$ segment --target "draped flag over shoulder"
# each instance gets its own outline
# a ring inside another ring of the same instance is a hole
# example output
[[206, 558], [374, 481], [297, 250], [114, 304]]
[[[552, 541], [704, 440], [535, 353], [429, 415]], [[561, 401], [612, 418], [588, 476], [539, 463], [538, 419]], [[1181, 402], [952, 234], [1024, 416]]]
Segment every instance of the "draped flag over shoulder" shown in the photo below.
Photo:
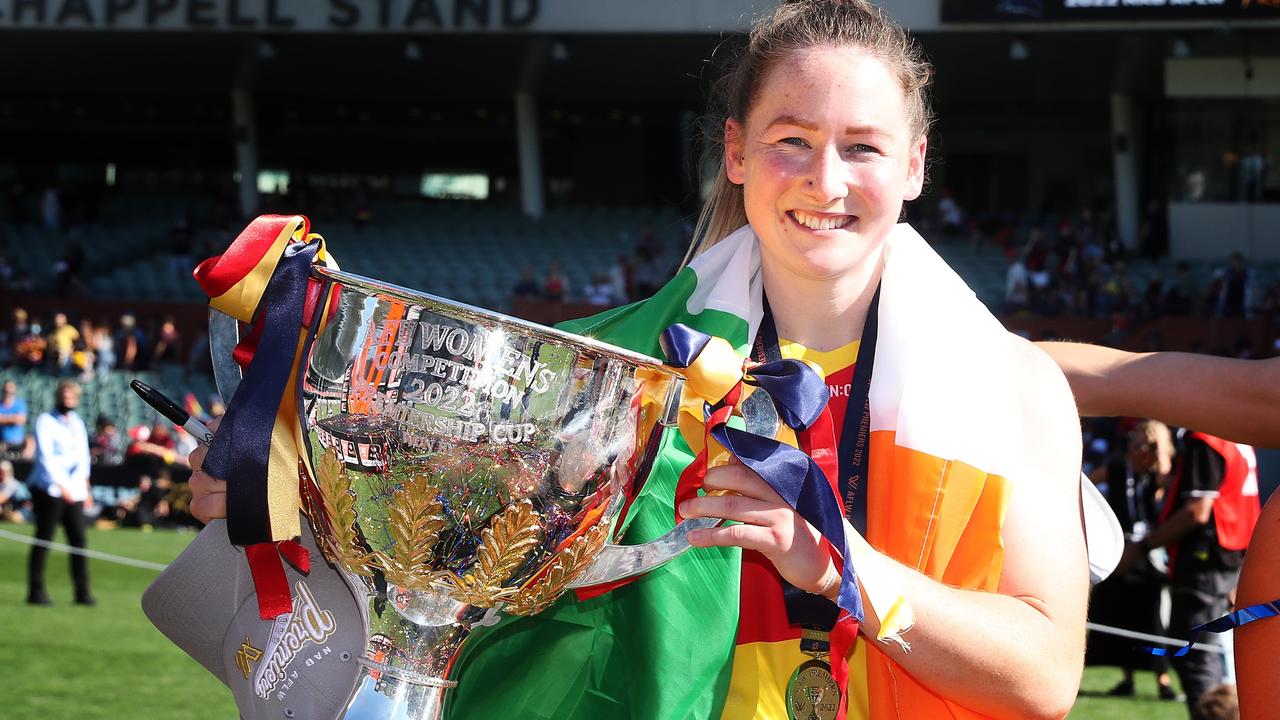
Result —
[[228, 536], [232, 543], [244, 546], [256, 587], [261, 617], [266, 620], [291, 610], [292, 604], [280, 556], [306, 573], [310, 560], [305, 550], [293, 540], [300, 534], [299, 466], [308, 462], [298, 416], [296, 379], [309, 325], [314, 322], [323, 323], [329, 304], [321, 302], [319, 285], [310, 279], [311, 264], [329, 262], [321, 236], [312, 234], [306, 217], [265, 215], [254, 219], [223, 254], [198, 265], [193, 276], [210, 297], [210, 307], [251, 326], [250, 334], [236, 347], [235, 358], [244, 370], [244, 380], [227, 407], [222, 426], [209, 449], [204, 465], [206, 472], [227, 481]]
[[[1023, 474], [1021, 413], [1009, 379], [1014, 376], [1013, 338], [916, 232], [900, 224], [886, 242], [871, 392], [871, 449], [867, 541], [884, 554], [951, 586], [993, 591], [998, 587], [1004, 557], [1000, 534], [1012, 483]], [[597, 717], [672, 720], [691, 718], [787, 718], [782, 694], [788, 677], [772, 677], [786, 663], [772, 659], [802, 657], [794, 640], [737, 645], [741, 553], [735, 549], [694, 549], [635, 582], [585, 601], [570, 596], [537, 617], [505, 620], [495, 627], [476, 630], [459, 657], [459, 685], [450, 699], [450, 717], [499, 717], [518, 707], [523, 718]], [[675, 322], [726, 340], [742, 355], [747, 355], [763, 317], [759, 242], [746, 226], [703, 253], [648, 300], [563, 325], [564, 329], [661, 358], [661, 332]], [[872, 643], [860, 643], [860, 667], [850, 667], [849, 689], [867, 693], [870, 718], [919, 717], [975, 718], [980, 716], [931, 692], [899, 669]], [[628, 544], [650, 541], [673, 528], [675, 486], [695, 455], [680, 432], [667, 431], [653, 471], [623, 519]], [[888, 588], [878, 591], [853, 559], [883, 626], [881, 640], [900, 640], [911, 623], [910, 605]], [[757, 674], [753, 696], [729, 696], [732, 676]]]

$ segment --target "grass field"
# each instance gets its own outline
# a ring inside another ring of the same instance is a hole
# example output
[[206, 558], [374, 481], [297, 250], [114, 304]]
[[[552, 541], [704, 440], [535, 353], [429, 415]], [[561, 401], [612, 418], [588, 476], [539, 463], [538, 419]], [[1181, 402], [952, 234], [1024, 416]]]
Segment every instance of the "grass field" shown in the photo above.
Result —
[[[151, 720], [233, 720], [237, 715], [229, 694], [220, 684], [153, 629], [140, 610], [139, 597], [156, 572], [97, 560], [89, 561], [97, 607], [74, 606], [65, 554], [51, 552], [48, 576], [54, 607], [29, 607], [24, 603], [28, 546], [0, 536], [0, 624], [5, 634], [3, 649], [5, 680], [0, 686], [0, 717], [9, 720], [111, 720], [136, 717]], [[1138, 675], [1138, 698], [1119, 700], [1100, 696], [1120, 679], [1119, 670], [1093, 667], [1086, 672], [1081, 695], [1071, 720], [1180, 720], [1187, 717], [1183, 704], [1155, 701], [1154, 679], [1148, 674]], [[143, 533], [129, 530], [91, 531], [89, 545], [94, 550], [159, 563], [171, 561], [195, 535], [169, 532]], [[29, 534], [31, 527], [2, 524], [0, 529]]]

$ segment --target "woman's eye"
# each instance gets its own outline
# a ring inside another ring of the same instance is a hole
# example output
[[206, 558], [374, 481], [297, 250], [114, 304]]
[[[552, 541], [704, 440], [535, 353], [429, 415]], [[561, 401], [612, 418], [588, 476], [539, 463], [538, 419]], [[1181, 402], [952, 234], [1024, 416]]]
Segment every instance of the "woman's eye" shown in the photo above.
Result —
[[848, 151], [852, 153], [878, 153], [879, 151], [876, 147], [866, 144], [856, 144], [849, 147]]
[[806, 147], [808, 146], [806, 141], [800, 138], [794, 137], [788, 137], [780, 140], [780, 144], [789, 145], [796, 147]]

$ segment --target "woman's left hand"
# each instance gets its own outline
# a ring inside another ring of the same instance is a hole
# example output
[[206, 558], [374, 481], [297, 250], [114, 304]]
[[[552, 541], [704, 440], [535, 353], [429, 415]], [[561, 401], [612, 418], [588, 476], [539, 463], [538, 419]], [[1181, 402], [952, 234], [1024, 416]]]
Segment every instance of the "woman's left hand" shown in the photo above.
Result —
[[680, 509], [682, 516], [719, 518], [741, 524], [691, 531], [688, 537], [690, 544], [696, 547], [735, 546], [760, 552], [767, 557], [786, 580], [800, 589], [815, 593], [834, 586], [839, 573], [825, 547], [818, 531], [789, 506], [759, 475], [735, 460], [731, 464], [708, 469], [704, 485], [706, 491], [731, 491], [727, 494], [701, 496], [684, 502]]

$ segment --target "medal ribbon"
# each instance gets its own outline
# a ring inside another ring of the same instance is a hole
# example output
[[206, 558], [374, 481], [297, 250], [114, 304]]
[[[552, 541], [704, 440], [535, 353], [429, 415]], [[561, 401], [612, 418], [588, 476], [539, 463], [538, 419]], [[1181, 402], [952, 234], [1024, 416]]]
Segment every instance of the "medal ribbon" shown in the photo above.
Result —
[[677, 503], [696, 495], [705, 478], [709, 457], [707, 436], [761, 477], [785, 502], [817, 529], [834, 550], [833, 559], [844, 567], [836, 604], [857, 624], [863, 619], [863, 608], [840, 502], [821, 466], [811, 457], [792, 445], [730, 427], [727, 423], [746, 386], [760, 387], [768, 393], [783, 425], [794, 431], [807, 432], [824, 414], [830, 395], [823, 378], [805, 363], [794, 360], [781, 360], [749, 367], [725, 340], [705, 335], [682, 324], [674, 324], [662, 333], [661, 344], [669, 364], [687, 370], [686, 389], [703, 400], [704, 433], [691, 438], [682, 423], [686, 441], [703, 445], [692, 464], [683, 472], [677, 487]]
[[1162, 656], [1182, 657], [1192, 650], [1199, 636], [1204, 633], [1221, 633], [1231, 629], [1245, 625], [1251, 622], [1280, 615], [1280, 599], [1269, 602], [1257, 604], [1235, 611], [1206, 623], [1193, 627], [1186, 645], [1177, 649], [1148, 647], [1144, 649], [1153, 656]]
[[310, 570], [308, 551], [292, 539], [300, 535], [299, 469], [308, 464], [298, 416], [297, 380], [308, 325], [320, 304], [320, 284], [309, 282], [312, 263], [327, 260], [322, 237], [309, 233], [309, 222], [304, 216], [260, 216], [250, 223], [223, 254], [200, 263], [193, 275], [210, 298], [210, 306], [254, 327], [237, 347], [234, 358], [245, 370], [241, 385], [231, 400], [204, 462], [205, 472], [227, 481], [227, 526], [230, 542], [244, 546], [256, 589], [261, 617], [267, 620], [291, 611], [292, 602], [281, 556], [304, 573]]

